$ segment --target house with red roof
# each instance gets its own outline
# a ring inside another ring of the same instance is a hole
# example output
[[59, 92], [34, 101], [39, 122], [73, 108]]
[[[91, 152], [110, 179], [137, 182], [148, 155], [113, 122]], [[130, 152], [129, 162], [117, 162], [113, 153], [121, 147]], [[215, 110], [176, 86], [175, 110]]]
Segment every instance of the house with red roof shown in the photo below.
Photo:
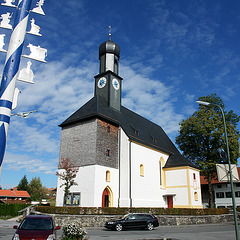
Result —
[[[216, 208], [232, 208], [232, 199], [231, 186], [230, 182], [223, 182], [219, 181], [217, 175], [212, 181], [213, 191], [214, 201]], [[203, 206], [204, 208], [208, 207], [209, 196], [208, 189], [208, 182], [206, 178], [203, 177], [205, 176], [200, 176], [201, 187], [202, 199]], [[234, 181], [233, 186], [234, 184], [236, 207], [240, 207], [240, 181]], [[237, 167], [237, 171], [239, 176], [240, 176], [240, 167]]]
[[26, 203], [30, 198], [30, 196], [28, 192], [26, 191], [22, 191], [15, 189], [17, 188], [11, 188], [13, 189], [5, 190], [0, 190], [0, 202], [3, 203]]

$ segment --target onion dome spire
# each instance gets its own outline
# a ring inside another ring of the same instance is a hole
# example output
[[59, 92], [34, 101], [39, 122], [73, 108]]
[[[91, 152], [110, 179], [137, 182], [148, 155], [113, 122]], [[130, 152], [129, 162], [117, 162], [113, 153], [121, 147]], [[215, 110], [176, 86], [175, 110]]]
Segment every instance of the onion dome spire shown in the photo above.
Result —
[[109, 26], [109, 40], [101, 44], [99, 48], [99, 52], [100, 68], [100, 74], [109, 70], [113, 72], [118, 75], [118, 64], [120, 56], [120, 49], [119, 45], [112, 41], [111, 38], [112, 34], [111, 33], [111, 26]]

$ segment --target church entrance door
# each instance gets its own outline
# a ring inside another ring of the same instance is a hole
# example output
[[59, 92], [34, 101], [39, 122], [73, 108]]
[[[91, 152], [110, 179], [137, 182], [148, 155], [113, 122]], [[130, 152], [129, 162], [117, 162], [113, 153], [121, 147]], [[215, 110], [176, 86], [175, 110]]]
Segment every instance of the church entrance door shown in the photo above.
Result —
[[112, 205], [112, 201], [111, 203], [112, 199], [112, 193], [110, 188], [108, 187], [106, 187], [103, 192], [102, 197], [102, 207], [111, 207]]
[[169, 208], [173, 208], [173, 196], [167, 196], [168, 209]]

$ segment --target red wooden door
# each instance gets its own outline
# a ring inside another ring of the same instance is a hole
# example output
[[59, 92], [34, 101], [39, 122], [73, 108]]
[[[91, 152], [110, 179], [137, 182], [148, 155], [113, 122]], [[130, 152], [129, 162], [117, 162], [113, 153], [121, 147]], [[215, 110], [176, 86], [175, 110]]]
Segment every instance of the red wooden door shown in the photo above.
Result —
[[168, 209], [169, 208], [173, 208], [173, 196], [167, 196]]
[[102, 207], [109, 207], [109, 194], [107, 190], [108, 189], [104, 189], [102, 196]]

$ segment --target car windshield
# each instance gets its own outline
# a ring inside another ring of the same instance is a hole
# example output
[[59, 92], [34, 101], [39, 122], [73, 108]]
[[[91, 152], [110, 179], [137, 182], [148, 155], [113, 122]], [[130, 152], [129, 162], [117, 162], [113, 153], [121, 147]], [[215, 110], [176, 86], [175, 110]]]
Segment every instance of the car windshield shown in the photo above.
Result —
[[30, 219], [24, 219], [22, 223], [19, 228], [19, 229], [24, 230], [49, 230], [53, 229], [52, 221], [49, 219], [32, 219], [28, 218]]
[[127, 214], [122, 217], [124, 220], [127, 216], [128, 218], [130, 214]]

